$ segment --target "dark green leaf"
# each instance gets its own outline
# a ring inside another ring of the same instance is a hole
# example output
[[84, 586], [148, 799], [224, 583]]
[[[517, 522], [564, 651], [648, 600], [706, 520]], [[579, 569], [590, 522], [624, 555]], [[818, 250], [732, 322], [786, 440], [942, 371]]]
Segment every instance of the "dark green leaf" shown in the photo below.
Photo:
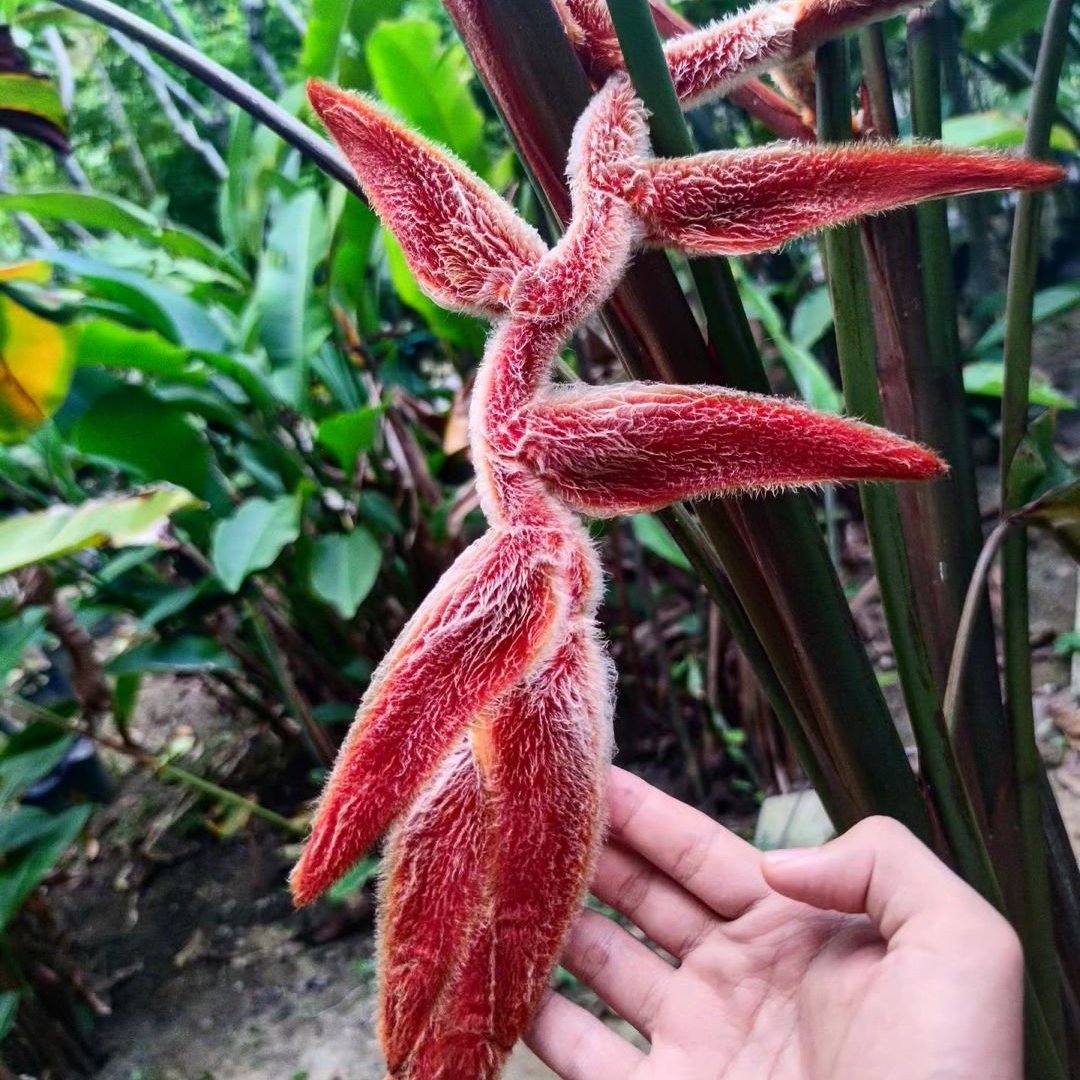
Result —
[[45, 608], [31, 607], [23, 610], [11, 617], [4, 618], [0, 623], [0, 686], [3, 684], [9, 672], [18, 665], [27, 650], [43, 641], [47, 637], [44, 625], [45, 617]]
[[0, 991], [0, 1042], [8, 1035], [14, 1026], [22, 993], [14, 990]]
[[92, 810], [89, 805], [73, 807], [52, 817], [52, 826], [48, 834], [42, 837], [19, 857], [6, 863], [0, 870], [0, 929], [6, 928], [25, 900], [55, 865], [80, 832]]
[[142, 387], [123, 386], [115, 391], [97, 399], [75, 424], [72, 433], [72, 444], [82, 453], [116, 465], [147, 481], [167, 481], [184, 488], [200, 498], [212, 499], [211, 451], [205, 440], [182, 410], [163, 402]]
[[16, 798], [54, 768], [63, 758], [73, 741], [73, 736], [64, 733], [49, 725], [38, 723], [30, 726], [7, 739], [0, 753], [0, 806]]
[[34, 806], [8, 805], [0, 813], [0, 855], [4, 855], [36, 841], [40, 838], [49, 834], [53, 830], [54, 815]]
[[217, 670], [234, 670], [237, 666], [236, 660], [212, 639], [193, 635], [186, 635], [166, 640], [140, 643], [117, 656], [107, 667], [108, 673], [115, 676], [125, 676], [149, 673], [188, 673]]

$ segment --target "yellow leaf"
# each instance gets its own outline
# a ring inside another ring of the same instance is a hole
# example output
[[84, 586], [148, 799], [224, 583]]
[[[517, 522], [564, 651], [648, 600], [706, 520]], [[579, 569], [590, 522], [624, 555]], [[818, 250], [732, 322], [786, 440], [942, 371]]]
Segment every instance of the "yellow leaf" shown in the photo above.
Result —
[[45, 283], [51, 276], [51, 265], [43, 260], [27, 260], [22, 262], [0, 266], [0, 281], [28, 281], [39, 284]]
[[67, 396], [74, 370], [76, 328], [61, 326], [40, 317], [5, 295], [0, 295], [0, 442], [20, 441], [43, 423], [58, 409]]

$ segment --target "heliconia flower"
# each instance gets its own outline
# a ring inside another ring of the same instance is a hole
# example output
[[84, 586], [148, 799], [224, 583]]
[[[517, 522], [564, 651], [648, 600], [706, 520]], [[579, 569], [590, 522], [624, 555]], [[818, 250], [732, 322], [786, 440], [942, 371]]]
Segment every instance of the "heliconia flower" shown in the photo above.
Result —
[[[601, 387], [553, 385], [551, 365], [565, 339], [609, 297], [638, 245], [673, 245], [691, 253], [765, 251], [805, 233], [918, 200], [975, 190], [1042, 186], [1060, 175], [1051, 165], [929, 146], [777, 147], [657, 161], [650, 155], [644, 110], [625, 74], [615, 72], [595, 96], [577, 124], [568, 163], [573, 215], [564, 236], [550, 250], [510, 206], [452, 155], [410, 131], [371, 101], [312, 83], [310, 101], [348, 158], [385, 226], [396, 236], [422, 287], [440, 304], [485, 315], [496, 321], [474, 387], [469, 433], [477, 487], [491, 529], [455, 562], [401, 633], [373, 677], [317, 807], [311, 836], [290, 881], [297, 903], [310, 902], [338, 878], [385, 832], [390, 832], [380, 899], [380, 1036], [393, 1080], [493, 1080], [536, 1007], [586, 889], [602, 833], [602, 784], [611, 750], [612, 675], [595, 624], [603, 570], [578, 513], [602, 516], [656, 509], [678, 499], [756, 492], [836, 481], [931, 479], [945, 467], [933, 452], [891, 433], [788, 401], [722, 389], [638, 383]], [[669, 56], [698, 56], [720, 86], [796, 48], [894, 7], [837, 0], [784, 1], [708, 29], [712, 60], [700, 43], [669, 46]], [[572, 17], [604, 27], [607, 13], [593, 0], [561, 0]]]
[[[663, 46], [676, 93], [685, 109], [728, 94], [758, 74], [799, 59], [830, 38], [873, 21], [881, 20], [916, 4], [918, 0], [766, 0], [726, 18], [671, 38]], [[604, 0], [558, 0], [557, 5], [571, 42], [592, 77], [605, 77], [625, 66], [618, 39]]]

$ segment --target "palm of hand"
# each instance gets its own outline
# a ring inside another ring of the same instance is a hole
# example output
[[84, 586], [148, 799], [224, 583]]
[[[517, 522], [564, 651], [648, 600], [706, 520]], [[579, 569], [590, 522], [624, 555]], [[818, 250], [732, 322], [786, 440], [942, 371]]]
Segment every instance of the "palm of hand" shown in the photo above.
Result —
[[1010, 926], [903, 828], [883, 818], [865, 822], [807, 859], [767, 864], [758, 851], [706, 818], [618, 769], [612, 771], [608, 794], [612, 839], [601, 855], [592, 892], [619, 911], [678, 961], [675, 967], [612, 920], [585, 910], [571, 933], [562, 963], [651, 1042], [647, 1055], [584, 1010], [553, 994], [546, 998], [527, 1041], [566, 1080], [1017, 1080], [1021, 1073], [1022, 955]]
[[726, 1080], [806, 1080], [860, 1074], [875, 1049], [860, 1032], [878, 1038], [893, 1023], [904, 996], [902, 971], [866, 918], [819, 910], [771, 893], [731, 922], [720, 922], [682, 958], [652, 1027], [652, 1053], [633, 1074], [635, 1080], [665, 1077], [722, 1077]]

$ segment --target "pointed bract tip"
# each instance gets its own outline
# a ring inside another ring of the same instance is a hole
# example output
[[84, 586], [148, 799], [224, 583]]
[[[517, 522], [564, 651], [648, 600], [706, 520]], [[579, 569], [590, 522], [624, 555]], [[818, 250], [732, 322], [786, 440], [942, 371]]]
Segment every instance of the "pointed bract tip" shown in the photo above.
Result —
[[322, 118], [327, 110], [332, 107], [341, 92], [319, 79], [309, 78], [306, 85], [306, 92], [308, 101], [317, 114]]

